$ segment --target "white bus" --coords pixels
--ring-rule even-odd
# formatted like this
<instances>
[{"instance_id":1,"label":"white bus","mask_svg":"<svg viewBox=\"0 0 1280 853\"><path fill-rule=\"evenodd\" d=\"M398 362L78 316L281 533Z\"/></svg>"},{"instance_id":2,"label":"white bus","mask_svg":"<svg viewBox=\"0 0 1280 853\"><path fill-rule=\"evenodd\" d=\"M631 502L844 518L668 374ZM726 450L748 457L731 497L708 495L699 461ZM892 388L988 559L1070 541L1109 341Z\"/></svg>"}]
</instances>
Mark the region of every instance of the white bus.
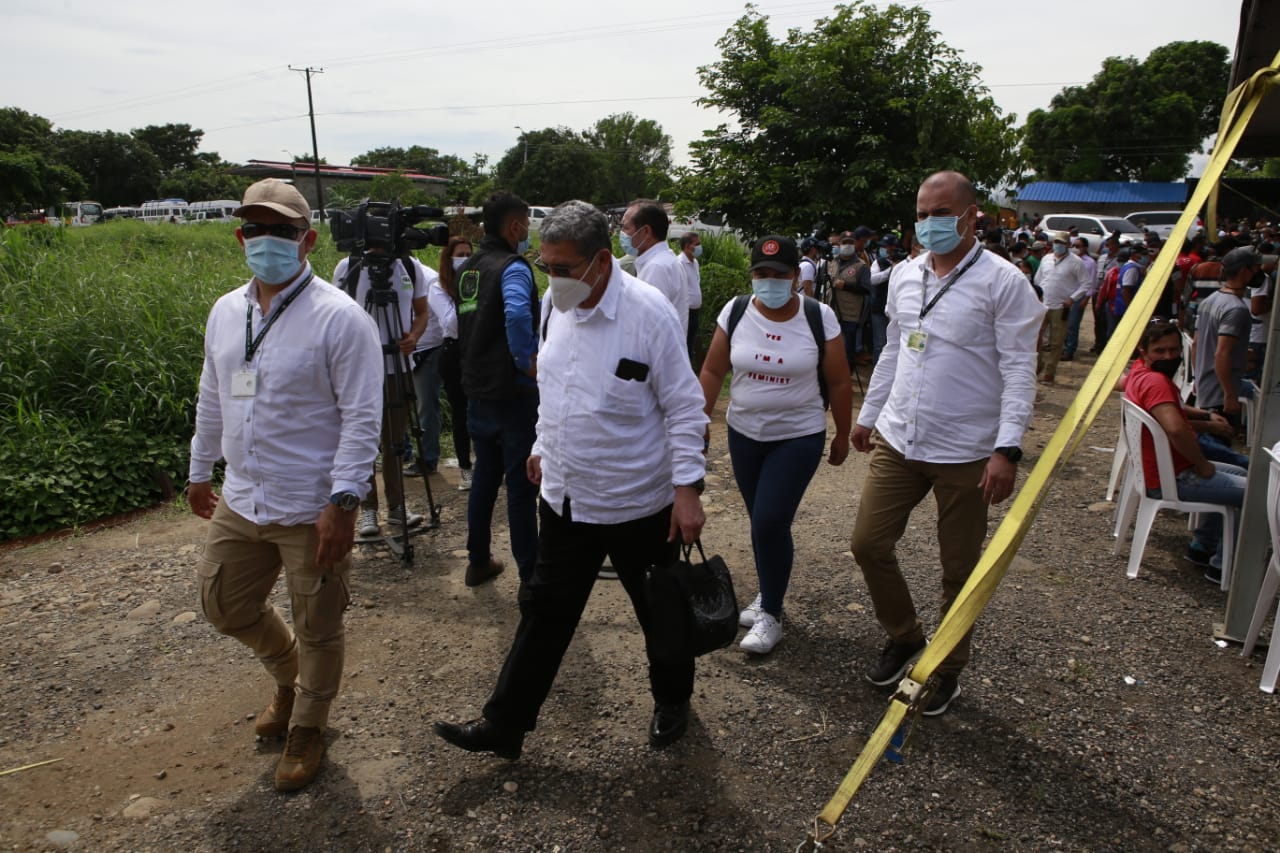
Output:
<instances>
[{"instance_id":1,"label":"white bus","mask_svg":"<svg viewBox=\"0 0 1280 853\"><path fill-rule=\"evenodd\" d=\"M140 217L141 213L141 209L137 207L124 206L109 208L104 211L104 216L106 220L125 219L134 219Z\"/></svg>"},{"instance_id":2,"label":"white bus","mask_svg":"<svg viewBox=\"0 0 1280 853\"><path fill-rule=\"evenodd\" d=\"M176 198L167 199L147 201L142 204L140 219L145 222L151 223L166 222L180 222L184 220L189 206L185 200Z\"/></svg>"},{"instance_id":3,"label":"white bus","mask_svg":"<svg viewBox=\"0 0 1280 853\"><path fill-rule=\"evenodd\" d=\"M64 202L61 207L61 223L68 226L77 227L92 225L102 220L104 211L102 205L93 201Z\"/></svg>"},{"instance_id":4,"label":"white bus","mask_svg":"<svg viewBox=\"0 0 1280 853\"><path fill-rule=\"evenodd\" d=\"M232 222L236 220L232 213L242 204L237 200L223 199L219 200L195 202L188 205L186 213L189 222Z\"/></svg>"}]
</instances>

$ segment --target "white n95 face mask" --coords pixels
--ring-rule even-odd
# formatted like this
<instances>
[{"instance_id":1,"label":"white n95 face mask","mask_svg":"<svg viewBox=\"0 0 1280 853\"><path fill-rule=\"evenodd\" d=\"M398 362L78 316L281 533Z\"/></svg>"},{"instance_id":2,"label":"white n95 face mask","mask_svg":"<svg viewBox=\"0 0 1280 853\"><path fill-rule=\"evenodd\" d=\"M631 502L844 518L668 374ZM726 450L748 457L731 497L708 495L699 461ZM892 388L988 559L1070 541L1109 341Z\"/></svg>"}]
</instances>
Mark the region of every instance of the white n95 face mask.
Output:
<instances>
[{"instance_id":1,"label":"white n95 face mask","mask_svg":"<svg viewBox=\"0 0 1280 853\"><path fill-rule=\"evenodd\" d=\"M548 276L549 285L548 290L551 297L553 307L562 312L566 312L578 306L589 297L593 287L581 278L554 276ZM588 275L595 263L594 258L583 275Z\"/></svg>"}]
</instances>

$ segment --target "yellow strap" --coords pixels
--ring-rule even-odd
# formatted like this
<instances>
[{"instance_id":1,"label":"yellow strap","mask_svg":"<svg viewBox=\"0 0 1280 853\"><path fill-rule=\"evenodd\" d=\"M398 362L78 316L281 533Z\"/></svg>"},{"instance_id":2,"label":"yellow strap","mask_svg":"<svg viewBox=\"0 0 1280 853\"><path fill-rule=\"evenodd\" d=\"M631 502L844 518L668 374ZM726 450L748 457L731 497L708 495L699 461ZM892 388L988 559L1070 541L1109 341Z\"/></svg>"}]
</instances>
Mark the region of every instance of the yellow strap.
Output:
<instances>
[{"instance_id":1,"label":"yellow strap","mask_svg":"<svg viewBox=\"0 0 1280 853\"><path fill-rule=\"evenodd\" d=\"M982 555L971 576L944 617L936 633L910 674L912 680L925 684L975 622L1002 579L1041 506L1058 466L1073 454L1107 401L1157 304L1197 211L1205 204L1262 99L1280 79L1280 53L1270 68L1260 70L1227 99L1234 120L1219 134L1218 144L1191 198L1104 351L1088 376ZM910 709L900 694L894 696L886 713L828 804L817 817L818 825L830 828L823 837L829 837L855 794L881 757Z\"/></svg>"}]
</instances>

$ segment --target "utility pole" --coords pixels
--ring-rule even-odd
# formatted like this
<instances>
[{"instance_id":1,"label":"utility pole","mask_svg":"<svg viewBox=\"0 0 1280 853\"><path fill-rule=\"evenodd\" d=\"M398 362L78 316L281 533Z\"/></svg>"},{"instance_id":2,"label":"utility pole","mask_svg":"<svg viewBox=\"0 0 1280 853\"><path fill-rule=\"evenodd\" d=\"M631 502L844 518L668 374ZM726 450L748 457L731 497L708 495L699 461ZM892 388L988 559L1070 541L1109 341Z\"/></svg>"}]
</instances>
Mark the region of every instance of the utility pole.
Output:
<instances>
[{"instance_id":1,"label":"utility pole","mask_svg":"<svg viewBox=\"0 0 1280 853\"><path fill-rule=\"evenodd\" d=\"M514 126L521 134L519 138L523 143L523 165L527 165L528 155L528 143L527 136L523 128L519 126Z\"/></svg>"},{"instance_id":2,"label":"utility pole","mask_svg":"<svg viewBox=\"0 0 1280 853\"><path fill-rule=\"evenodd\" d=\"M313 146L313 162L317 203L320 220L322 224L326 217L320 171L319 157L315 123L315 116L312 97L311 78L313 74L323 73L323 68L314 68L308 67L300 69L289 65L289 69L305 74L307 90L311 134Z\"/></svg>"}]
</instances>

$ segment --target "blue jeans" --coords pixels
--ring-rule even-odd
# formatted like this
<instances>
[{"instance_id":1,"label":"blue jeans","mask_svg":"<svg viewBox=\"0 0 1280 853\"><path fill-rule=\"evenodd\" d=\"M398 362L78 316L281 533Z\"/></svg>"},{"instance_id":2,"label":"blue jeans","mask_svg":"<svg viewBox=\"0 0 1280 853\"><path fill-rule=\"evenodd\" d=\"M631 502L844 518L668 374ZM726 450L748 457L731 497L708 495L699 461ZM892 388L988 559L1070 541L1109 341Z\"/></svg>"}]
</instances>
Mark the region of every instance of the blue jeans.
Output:
<instances>
[{"instance_id":1,"label":"blue jeans","mask_svg":"<svg viewBox=\"0 0 1280 853\"><path fill-rule=\"evenodd\" d=\"M1216 463L1221 462L1247 470L1249 465L1249 460L1247 456L1235 451L1220 439L1205 433L1198 433L1197 439L1203 453L1208 460Z\"/></svg>"},{"instance_id":2,"label":"blue jeans","mask_svg":"<svg viewBox=\"0 0 1280 853\"><path fill-rule=\"evenodd\" d=\"M439 441L441 425L440 412L440 389L441 381L439 367L442 348L436 347L415 355L416 363L413 372L413 378L417 404L418 422L423 434L422 443L423 460L428 468L436 469L440 453Z\"/></svg>"},{"instance_id":3,"label":"blue jeans","mask_svg":"<svg viewBox=\"0 0 1280 853\"><path fill-rule=\"evenodd\" d=\"M751 521L751 538L763 609L776 618L781 616L783 600L791 574L794 550L791 526L802 497L820 462L825 445L825 431L792 439L764 442L749 438L728 427L728 442L734 473Z\"/></svg>"},{"instance_id":4,"label":"blue jeans","mask_svg":"<svg viewBox=\"0 0 1280 853\"><path fill-rule=\"evenodd\" d=\"M1087 296L1072 303L1068 317L1066 334L1062 354L1064 358L1072 358L1078 346L1080 326L1085 312L1090 305L1090 300Z\"/></svg>"},{"instance_id":5,"label":"blue jeans","mask_svg":"<svg viewBox=\"0 0 1280 853\"><path fill-rule=\"evenodd\" d=\"M1241 467L1221 462L1214 462L1215 474L1207 479L1198 477L1193 468L1187 468L1177 476L1179 500L1226 504L1238 508L1242 506L1247 476L1247 471ZM1221 568L1223 554L1222 545L1223 527L1221 514L1209 513L1202 516L1204 520L1194 531L1192 545L1199 550L1215 553L1211 561L1215 567Z\"/></svg>"},{"instance_id":6,"label":"blue jeans","mask_svg":"<svg viewBox=\"0 0 1280 853\"><path fill-rule=\"evenodd\" d=\"M887 342L887 331L888 319L885 313L872 312L871 317L872 343L872 352L873 362L878 362L881 353Z\"/></svg>"},{"instance_id":7,"label":"blue jeans","mask_svg":"<svg viewBox=\"0 0 1280 853\"><path fill-rule=\"evenodd\" d=\"M472 398L468 400L468 427L475 456L472 487L469 495L467 513L468 526L467 549L470 563L486 563L491 557L491 536L492 516L500 487L505 479L507 490L507 513L512 552L522 581L527 581L533 571L537 554L537 489L527 478L526 465L535 438L538 404L536 393L507 400L484 400Z\"/></svg>"}]
</instances>

